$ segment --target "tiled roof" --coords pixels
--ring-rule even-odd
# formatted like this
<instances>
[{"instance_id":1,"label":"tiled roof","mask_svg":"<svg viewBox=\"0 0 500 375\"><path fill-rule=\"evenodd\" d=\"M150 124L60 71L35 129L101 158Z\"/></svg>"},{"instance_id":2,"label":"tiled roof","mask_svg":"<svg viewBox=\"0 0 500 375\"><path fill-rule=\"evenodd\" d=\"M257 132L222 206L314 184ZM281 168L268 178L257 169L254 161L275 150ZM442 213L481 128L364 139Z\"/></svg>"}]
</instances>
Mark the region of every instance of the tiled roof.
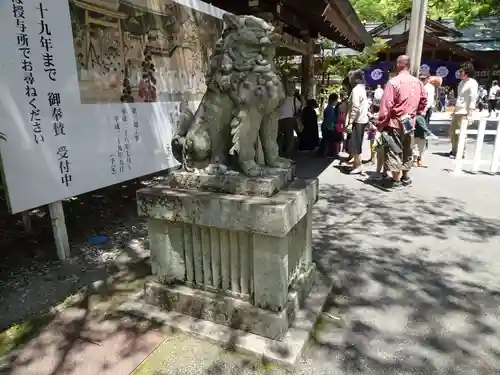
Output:
<instances>
[{"instance_id":1,"label":"tiled roof","mask_svg":"<svg viewBox=\"0 0 500 375\"><path fill-rule=\"evenodd\" d=\"M459 29L463 36L457 37L444 38L449 41L453 42L471 51L483 52L488 51L500 51L500 34L499 17L487 17L476 21L467 28Z\"/></svg>"},{"instance_id":2,"label":"tiled roof","mask_svg":"<svg viewBox=\"0 0 500 375\"><path fill-rule=\"evenodd\" d=\"M354 56L358 54L359 54L359 52L353 49L342 46L332 50L326 50L324 51L324 55L328 57L335 56Z\"/></svg>"},{"instance_id":3,"label":"tiled roof","mask_svg":"<svg viewBox=\"0 0 500 375\"><path fill-rule=\"evenodd\" d=\"M382 22L369 22L365 23L364 22L365 29L369 32L382 24Z\"/></svg>"},{"instance_id":4,"label":"tiled roof","mask_svg":"<svg viewBox=\"0 0 500 375\"><path fill-rule=\"evenodd\" d=\"M437 22L450 29L459 31L462 35L460 36L455 36L441 37L445 40L459 45L471 51L500 51L500 27L499 22L500 18L491 16L474 22L468 27L461 29L457 28L453 20L446 18L432 20ZM372 30L383 23L364 24L368 31Z\"/></svg>"},{"instance_id":5,"label":"tiled roof","mask_svg":"<svg viewBox=\"0 0 500 375\"><path fill-rule=\"evenodd\" d=\"M446 18L439 18L433 20L442 24L446 27L451 29L456 30L463 31L459 29L458 29L455 24L453 20L454 19Z\"/></svg>"},{"instance_id":6,"label":"tiled roof","mask_svg":"<svg viewBox=\"0 0 500 375\"><path fill-rule=\"evenodd\" d=\"M476 40L495 39L500 39L500 34L499 17L488 17L482 19L475 22L470 26L466 28L460 30L463 36L458 38L454 38L454 41Z\"/></svg>"},{"instance_id":7,"label":"tiled roof","mask_svg":"<svg viewBox=\"0 0 500 375\"><path fill-rule=\"evenodd\" d=\"M500 51L500 30L499 17L487 17L475 22L467 28L460 29L456 27L453 20L446 18L432 20L442 24L446 27L453 30L458 30L463 36L449 37L441 37L445 40L456 44L470 51L480 52L491 51ZM350 48L341 47L336 50L335 55L340 56L348 56L357 55L356 51ZM369 32L385 23L381 22L364 22L365 29ZM331 56L331 51L324 51L327 56Z\"/></svg>"},{"instance_id":8,"label":"tiled roof","mask_svg":"<svg viewBox=\"0 0 500 375\"><path fill-rule=\"evenodd\" d=\"M500 51L500 40L495 40L491 41L473 41L471 42L455 43L466 49L471 51L480 52L485 52Z\"/></svg>"}]
</instances>

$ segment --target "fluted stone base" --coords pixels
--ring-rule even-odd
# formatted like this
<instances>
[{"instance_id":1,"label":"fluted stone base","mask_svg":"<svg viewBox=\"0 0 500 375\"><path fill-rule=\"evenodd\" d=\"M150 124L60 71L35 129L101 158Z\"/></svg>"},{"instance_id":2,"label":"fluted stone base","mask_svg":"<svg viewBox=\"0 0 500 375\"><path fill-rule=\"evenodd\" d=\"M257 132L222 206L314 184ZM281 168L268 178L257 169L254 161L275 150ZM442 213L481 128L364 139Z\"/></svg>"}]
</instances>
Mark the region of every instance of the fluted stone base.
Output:
<instances>
[{"instance_id":1,"label":"fluted stone base","mask_svg":"<svg viewBox=\"0 0 500 375\"><path fill-rule=\"evenodd\" d=\"M266 337L279 340L283 338L302 302L311 288L314 278L314 266L311 255L312 217L312 207L318 196L318 180L295 180L271 197L235 195L184 189L174 189L170 186L159 185L138 191L139 213L149 219L149 234L152 268L157 280L147 285L145 289L146 303L240 329Z\"/></svg>"}]
</instances>

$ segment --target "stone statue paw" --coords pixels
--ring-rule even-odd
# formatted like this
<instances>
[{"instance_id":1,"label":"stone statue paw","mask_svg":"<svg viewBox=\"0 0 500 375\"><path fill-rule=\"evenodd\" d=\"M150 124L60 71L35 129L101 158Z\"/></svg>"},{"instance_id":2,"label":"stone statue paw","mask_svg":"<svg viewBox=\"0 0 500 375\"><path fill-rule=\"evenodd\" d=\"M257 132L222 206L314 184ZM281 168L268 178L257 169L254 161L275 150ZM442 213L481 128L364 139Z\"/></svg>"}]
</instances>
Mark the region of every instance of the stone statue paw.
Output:
<instances>
[{"instance_id":1,"label":"stone statue paw","mask_svg":"<svg viewBox=\"0 0 500 375\"><path fill-rule=\"evenodd\" d=\"M226 165L222 164L210 164L205 168L205 172L210 175L223 175L227 172L228 168Z\"/></svg>"},{"instance_id":2,"label":"stone statue paw","mask_svg":"<svg viewBox=\"0 0 500 375\"><path fill-rule=\"evenodd\" d=\"M268 163L268 164L270 167L286 169L291 167L293 165L293 161L289 159L279 157L274 160Z\"/></svg>"},{"instance_id":3,"label":"stone statue paw","mask_svg":"<svg viewBox=\"0 0 500 375\"><path fill-rule=\"evenodd\" d=\"M264 172L263 168L255 162L252 161L250 162L241 163L240 167L241 167L242 172L246 175L250 177L259 177L263 176Z\"/></svg>"}]
</instances>

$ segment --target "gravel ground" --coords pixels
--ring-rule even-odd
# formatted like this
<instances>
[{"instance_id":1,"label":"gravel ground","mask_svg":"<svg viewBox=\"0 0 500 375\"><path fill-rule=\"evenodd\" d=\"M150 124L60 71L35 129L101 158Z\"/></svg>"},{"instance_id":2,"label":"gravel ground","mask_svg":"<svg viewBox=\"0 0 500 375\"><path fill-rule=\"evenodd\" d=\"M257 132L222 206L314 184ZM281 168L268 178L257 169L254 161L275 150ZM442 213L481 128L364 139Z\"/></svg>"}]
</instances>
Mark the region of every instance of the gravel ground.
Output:
<instances>
[{"instance_id":1,"label":"gravel ground","mask_svg":"<svg viewBox=\"0 0 500 375\"><path fill-rule=\"evenodd\" d=\"M120 259L147 253L147 230L145 221L137 216L135 194L137 189L159 181L164 178L165 173L116 185L70 199L64 202L66 220L71 246L71 258L65 262L57 260L48 209L44 207L31 211L33 231L32 235L26 235L23 229L20 215L10 215L6 213L5 201L0 201L0 331L25 320L31 316L46 312L80 288L93 282L102 279L116 271L115 262ZM110 239L101 246L92 246L87 243L88 238L94 235L105 235Z\"/></svg>"}]
</instances>

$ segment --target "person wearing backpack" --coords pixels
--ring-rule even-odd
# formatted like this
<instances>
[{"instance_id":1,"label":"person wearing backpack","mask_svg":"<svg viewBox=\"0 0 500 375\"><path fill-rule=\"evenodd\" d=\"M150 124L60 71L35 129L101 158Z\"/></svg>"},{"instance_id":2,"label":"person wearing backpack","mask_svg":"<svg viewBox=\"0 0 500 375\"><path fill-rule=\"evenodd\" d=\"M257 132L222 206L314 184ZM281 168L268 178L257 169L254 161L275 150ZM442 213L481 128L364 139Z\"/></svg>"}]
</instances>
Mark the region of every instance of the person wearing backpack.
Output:
<instances>
[{"instance_id":1,"label":"person wearing backpack","mask_svg":"<svg viewBox=\"0 0 500 375\"><path fill-rule=\"evenodd\" d=\"M488 98L488 106L489 116L490 116L494 113L498 116L497 108L498 102L500 99L500 88L497 80L493 80L495 81L492 81L492 85L489 91Z\"/></svg>"}]
</instances>

